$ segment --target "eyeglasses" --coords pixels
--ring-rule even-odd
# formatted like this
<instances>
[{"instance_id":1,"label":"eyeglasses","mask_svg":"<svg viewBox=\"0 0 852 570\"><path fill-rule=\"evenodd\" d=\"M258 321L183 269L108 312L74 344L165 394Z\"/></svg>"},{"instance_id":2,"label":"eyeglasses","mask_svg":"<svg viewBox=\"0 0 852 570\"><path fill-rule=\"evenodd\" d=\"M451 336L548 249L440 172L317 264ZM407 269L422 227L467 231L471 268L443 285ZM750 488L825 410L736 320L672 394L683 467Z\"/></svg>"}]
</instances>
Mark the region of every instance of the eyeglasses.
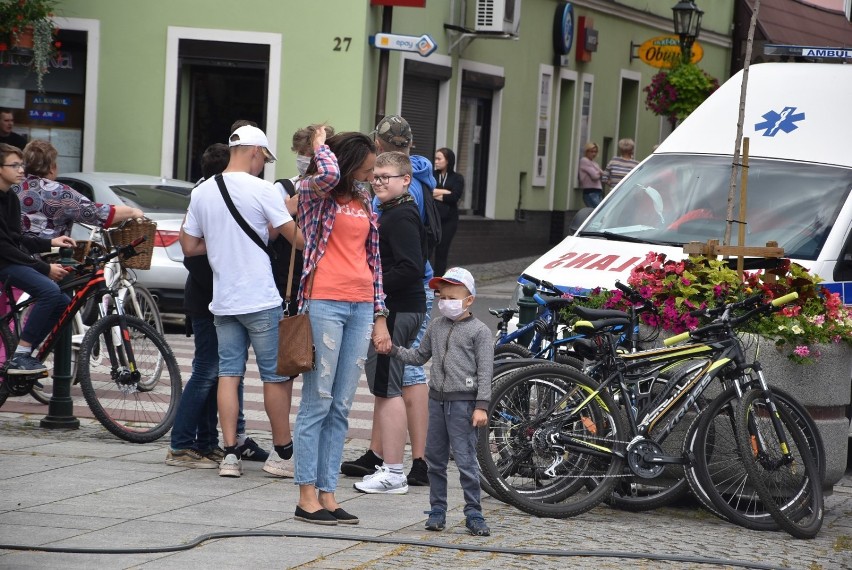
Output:
<instances>
[{"instance_id":1,"label":"eyeglasses","mask_svg":"<svg viewBox=\"0 0 852 570\"><path fill-rule=\"evenodd\" d=\"M25 166L23 162L19 162L17 163L6 164L0 165L0 166L12 168L14 170L25 170Z\"/></svg>"},{"instance_id":2,"label":"eyeglasses","mask_svg":"<svg viewBox=\"0 0 852 570\"><path fill-rule=\"evenodd\" d=\"M389 184L390 178L398 178L406 176L404 173L400 175L378 175L373 178L373 184L378 184L385 185Z\"/></svg>"}]
</instances>

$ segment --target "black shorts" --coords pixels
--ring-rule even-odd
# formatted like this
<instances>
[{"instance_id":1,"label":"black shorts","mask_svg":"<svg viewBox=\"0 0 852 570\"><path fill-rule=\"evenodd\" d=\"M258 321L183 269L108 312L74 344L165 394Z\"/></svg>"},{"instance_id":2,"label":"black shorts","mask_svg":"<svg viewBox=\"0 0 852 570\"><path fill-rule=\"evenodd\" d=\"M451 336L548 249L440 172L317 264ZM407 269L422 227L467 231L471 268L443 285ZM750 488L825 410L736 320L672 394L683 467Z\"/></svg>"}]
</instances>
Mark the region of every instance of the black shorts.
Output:
<instances>
[{"instance_id":1,"label":"black shorts","mask_svg":"<svg viewBox=\"0 0 852 570\"><path fill-rule=\"evenodd\" d=\"M377 354L371 342L365 368L370 391L374 396L386 398L402 396L403 378L405 365L401 360L385 355ZM387 319L387 326L394 345L409 348L416 338L425 315L421 313L391 312Z\"/></svg>"}]
</instances>

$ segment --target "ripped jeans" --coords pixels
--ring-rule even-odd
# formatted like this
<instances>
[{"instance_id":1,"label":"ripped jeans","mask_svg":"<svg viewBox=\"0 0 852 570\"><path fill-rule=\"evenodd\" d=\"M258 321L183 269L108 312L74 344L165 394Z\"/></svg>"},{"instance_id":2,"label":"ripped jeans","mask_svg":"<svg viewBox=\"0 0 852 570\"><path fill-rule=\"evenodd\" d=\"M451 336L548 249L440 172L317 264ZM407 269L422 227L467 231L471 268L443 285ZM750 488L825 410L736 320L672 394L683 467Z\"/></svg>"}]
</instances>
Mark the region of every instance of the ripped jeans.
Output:
<instances>
[{"instance_id":1,"label":"ripped jeans","mask_svg":"<svg viewBox=\"0 0 852 570\"><path fill-rule=\"evenodd\" d=\"M359 303L339 301L310 300L309 311L316 354L315 359L316 369L303 374L301 400L293 434L294 450L295 483L299 485L314 485L321 491L332 492L336 490L344 443L348 428L348 416L365 363L372 332L374 307L372 302Z\"/></svg>"}]
</instances>

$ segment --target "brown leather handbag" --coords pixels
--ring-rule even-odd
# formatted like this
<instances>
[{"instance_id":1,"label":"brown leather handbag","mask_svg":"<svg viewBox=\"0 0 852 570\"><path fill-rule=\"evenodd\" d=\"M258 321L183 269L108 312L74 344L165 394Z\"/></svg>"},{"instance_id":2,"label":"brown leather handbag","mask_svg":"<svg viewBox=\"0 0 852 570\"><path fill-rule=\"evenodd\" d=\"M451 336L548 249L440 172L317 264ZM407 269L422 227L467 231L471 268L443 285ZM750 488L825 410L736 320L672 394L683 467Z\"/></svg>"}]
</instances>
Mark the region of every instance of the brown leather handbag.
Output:
<instances>
[{"instance_id":1,"label":"brown leather handbag","mask_svg":"<svg viewBox=\"0 0 852 570\"><path fill-rule=\"evenodd\" d=\"M315 348L313 342L312 329L307 307L301 314L289 316L290 305L298 306L298 302L293 300L291 292L296 248L293 244L291 251L285 303L285 316L278 324L278 341L277 374L284 376L296 376L315 368ZM294 244L296 240L297 230L294 223ZM313 273L309 281L309 286L312 286L313 278Z\"/></svg>"}]
</instances>

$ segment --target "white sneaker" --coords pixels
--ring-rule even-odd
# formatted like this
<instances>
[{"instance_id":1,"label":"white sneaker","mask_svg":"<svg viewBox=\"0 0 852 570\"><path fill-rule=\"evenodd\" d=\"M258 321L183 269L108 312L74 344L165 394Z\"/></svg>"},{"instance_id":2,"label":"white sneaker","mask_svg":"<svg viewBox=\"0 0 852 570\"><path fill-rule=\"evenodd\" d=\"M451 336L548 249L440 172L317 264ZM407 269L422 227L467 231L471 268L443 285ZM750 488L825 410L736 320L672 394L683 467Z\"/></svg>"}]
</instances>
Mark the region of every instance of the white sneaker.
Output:
<instances>
[{"instance_id":1,"label":"white sneaker","mask_svg":"<svg viewBox=\"0 0 852 570\"><path fill-rule=\"evenodd\" d=\"M377 472L369 479L353 484L354 488L359 491L370 494L406 494L408 490L407 480L404 474L392 474L387 467L382 466L378 468Z\"/></svg>"},{"instance_id":2,"label":"white sneaker","mask_svg":"<svg viewBox=\"0 0 852 570\"><path fill-rule=\"evenodd\" d=\"M375 471L372 473L365 475L362 477L362 481L368 481L374 477L381 474L382 472L382 466L376 465L374 467Z\"/></svg>"},{"instance_id":3,"label":"white sneaker","mask_svg":"<svg viewBox=\"0 0 852 570\"><path fill-rule=\"evenodd\" d=\"M219 465L219 477L240 477L242 473L242 464L240 459L234 454L227 454Z\"/></svg>"},{"instance_id":4,"label":"white sneaker","mask_svg":"<svg viewBox=\"0 0 852 570\"><path fill-rule=\"evenodd\" d=\"M263 471L277 477L294 478L294 473L287 462L279 456L273 448L264 464Z\"/></svg>"}]
</instances>

